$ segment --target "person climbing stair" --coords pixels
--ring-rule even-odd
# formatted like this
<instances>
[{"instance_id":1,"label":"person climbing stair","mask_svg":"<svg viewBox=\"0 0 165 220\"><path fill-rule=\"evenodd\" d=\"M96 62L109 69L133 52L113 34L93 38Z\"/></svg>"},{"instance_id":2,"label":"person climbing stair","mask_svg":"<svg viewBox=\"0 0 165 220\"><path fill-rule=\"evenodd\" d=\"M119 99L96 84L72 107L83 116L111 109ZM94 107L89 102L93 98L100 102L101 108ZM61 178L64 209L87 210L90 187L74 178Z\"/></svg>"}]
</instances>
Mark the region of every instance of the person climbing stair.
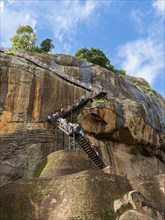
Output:
<instances>
[{"instance_id":1,"label":"person climbing stair","mask_svg":"<svg viewBox=\"0 0 165 220\"><path fill-rule=\"evenodd\" d=\"M74 123L70 122L68 123L66 119L68 116L72 116L73 112L77 111L77 110L83 106L88 103L91 98L87 98L81 97L81 101L79 102L77 106L73 106L71 109L66 112L65 113L63 108L61 108L60 114L54 114L52 118L49 114L48 117L48 121L54 125L57 124L59 129L63 132L64 132L76 143L82 147L82 148L93 162L99 169L101 169L105 168L105 165L100 156L92 147L92 143L84 136L84 132L83 131L78 123ZM102 97L106 95L106 93L101 92L94 97L92 98L97 98Z\"/></svg>"}]
</instances>

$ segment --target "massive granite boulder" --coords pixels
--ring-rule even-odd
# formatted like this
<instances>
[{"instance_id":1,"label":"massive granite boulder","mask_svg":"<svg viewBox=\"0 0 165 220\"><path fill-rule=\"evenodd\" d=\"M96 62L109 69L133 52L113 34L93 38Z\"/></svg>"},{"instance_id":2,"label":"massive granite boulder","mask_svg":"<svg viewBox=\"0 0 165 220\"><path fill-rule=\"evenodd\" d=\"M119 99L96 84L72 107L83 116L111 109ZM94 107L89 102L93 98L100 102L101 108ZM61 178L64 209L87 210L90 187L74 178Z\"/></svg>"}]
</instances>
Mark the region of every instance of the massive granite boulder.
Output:
<instances>
[{"instance_id":1,"label":"massive granite boulder","mask_svg":"<svg viewBox=\"0 0 165 220\"><path fill-rule=\"evenodd\" d=\"M72 103L87 92L86 90L73 84L59 76L55 73L45 68L45 62L51 62L52 56L50 60L48 56L31 56L26 53L26 58L14 55L9 55L1 52L0 59L0 118L0 129L1 151L1 166L0 173L1 183L6 182L11 179L24 176L32 176L37 164L50 153L58 149L55 140L54 132L50 129L49 130L45 127L45 123L48 114L52 114L58 110L63 106ZM32 61L35 57L41 65L40 66L33 62ZM69 75L72 70L67 73Z\"/></svg>"},{"instance_id":2,"label":"massive granite boulder","mask_svg":"<svg viewBox=\"0 0 165 220\"><path fill-rule=\"evenodd\" d=\"M143 188L143 192L146 196L145 197L139 192L132 189L134 188L125 177L114 175L106 174L98 170L93 164L81 151L77 152L64 150L51 153L47 158L48 162L41 173L43 164L37 168L37 172L38 178L20 179L14 182L9 183L0 188L1 202L0 219L7 220L41 220L73 220L77 219L82 220L86 219L95 220L115 220L119 219L128 220L136 219L141 220L163 220L165 211L163 203L165 196L159 192L159 201L156 205L147 192L150 191L151 185L147 187L143 185L143 180L140 181Z\"/></svg>"},{"instance_id":3,"label":"massive granite boulder","mask_svg":"<svg viewBox=\"0 0 165 220\"><path fill-rule=\"evenodd\" d=\"M57 142L60 142L60 137L54 136L54 130L45 128L45 122L48 114L52 114L64 106L70 105L83 95L88 95L93 92L98 92L103 88L107 93L107 100L95 100L91 103L88 103L86 108L82 109L77 118L80 124L85 131L86 135L100 152L107 166L113 164L114 173L124 175L130 178L139 175L151 175L164 173L165 169L165 158L164 154L165 150L165 103L163 99L157 92L152 90L146 81L140 78L118 75L106 69L71 56L67 55L44 55L31 53L15 52L14 56L2 49L0 59L1 72L0 85L0 127L1 149L1 182L5 182L11 179L20 176L32 176L39 162L52 152L62 148L62 144L57 147Z\"/></svg>"}]
</instances>

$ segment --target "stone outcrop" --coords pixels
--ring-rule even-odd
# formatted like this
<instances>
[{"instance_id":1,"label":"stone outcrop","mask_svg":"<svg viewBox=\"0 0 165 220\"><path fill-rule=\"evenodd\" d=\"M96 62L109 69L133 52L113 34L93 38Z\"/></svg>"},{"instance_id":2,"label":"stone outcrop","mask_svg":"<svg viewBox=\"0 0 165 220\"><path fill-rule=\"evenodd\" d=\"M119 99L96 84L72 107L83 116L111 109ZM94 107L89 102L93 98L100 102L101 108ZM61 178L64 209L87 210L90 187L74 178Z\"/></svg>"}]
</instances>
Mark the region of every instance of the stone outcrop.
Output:
<instances>
[{"instance_id":1,"label":"stone outcrop","mask_svg":"<svg viewBox=\"0 0 165 220\"><path fill-rule=\"evenodd\" d=\"M161 174L163 175L157 175L150 177L137 177L130 180L130 182L133 188L139 191L147 198L148 198L151 203L154 203L158 205L160 211L165 213L165 178L165 174Z\"/></svg>"},{"instance_id":2,"label":"stone outcrop","mask_svg":"<svg viewBox=\"0 0 165 220\"><path fill-rule=\"evenodd\" d=\"M114 215L113 204L112 200L116 199L132 189L130 184L127 179L123 177L106 174L100 171L93 170L92 166L94 166L91 161L88 161L88 170L79 172L75 172L82 169L81 165L83 162L84 156L81 152L78 153L66 151L59 151L50 155L51 159L61 158L65 159L65 171L66 173L66 168L73 167L73 162L76 169L72 170L72 175L64 175L64 173L54 172L53 175L43 177L43 174L38 178L30 178L26 180L22 179L16 181L0 188L1 198L3 202L1 206L0 217L1 219L16 220L23 218L24 219L41 219L54 220L52 219L60 220L76 218L80 218L81 219L89 217L92 219L96 219L100 220L106 217ZM43 169L43 172L48 174L48 167L51 164L49 163L45 166L46 172ZM72 160L67 159L69 156L73 156ZM77 162L77 156L79 153L79 158ZM87 159L84 161L86 164Z\"/></svg>"},{"instance_id":3,"label":"stone outcrop","mask_svg":"<svg viewBox=\"0 0 165 220\"><path fill-rule=\"evenodd\" d=\"M133 209L138 211L139 212L143 213L145 215L150 217L151 219L162 220L164 219L164 214L161 214L161 212L159 212L157 207L146 199L141 193L135 190L133 191L131 191L124 195L123 198L115 200L114 203L114 209L115 213L118 212L120 212L121 209L126 206L131 205ZM124 219L129 216L129 212L122 215L121 219ZM134 212L133 216L131 213L131 216L127 219L131 219L135 215L135 217L139 215L136 212L136 215ZM120 218L121 217L117 218L120 219Z\"/></svg>"},{"instance_id":4,"label":"stone outcrop","mask_svg":"<svg viewBox=\"0 0 165 220\"><path fill-rule=\"evenodd\" d=\"M154 219L144 214L137 212L139 211L134 210L130 210L126 212L120 216L121 217L117 219L120 220L130 220L134 219L139 220L145 220L143 219L148 220L152 220Z\"/></svg>"},{"instance_id":5,"label":"stone outcrop","mask_svg":"<svg viewBox=\"0 0 165 220\"><path fill-rule=\"evenodd\" d=\"M120 143L113 141L99 140L92 136L87 135L87 136L93 144L97 152L99 153L103 160L106 165L111 167L112 172L118 175L126 176L129 180L138 176L144 177L147 176L151 176L159 174L164 174L165 172L165 165L163 161L158 157L154 154L154 150L149 146L145 146L138 144L139 145L130 144L126 144ZM163 151L162 154L164 154Z\"/></svg>"},{"instance_id":6,"label":"stone outcrop","mask_svg":"<svg viewBox=\"0 0 165 220\"><path fill-rule=\"evenodd\" d=\"M62 176L71 174L76 173L87 170L98 170L98 169L87 156L83 151L78 152L76 151L64 150L66 151L58 151L49 155L46 160L39 164L39 167L44 167L40 175L38 176L45 178L53 178L58 176ZM45 166L43 165L46 164Z\"/></svg>"},{"instance_id":7,"label":"stone outcrop","mask_svg":"<svg viewBox=\"0 0 165 220\"><path fill-rule=\"evenodd\" d=\"M49 155L47 159L48 163L44 166L41 163L37 170L38 178L20 179L14 182L12 182L0 188L1 202L0 219L15 220L21 219L48 220L62 220L81 219L102 220L107 219L118 220L122 219L127 220L137 219L142 220L142 218L148 220L160 220L164 219L163 214L164 209L162 210L158 202L158 206L148 200L140 193L134 190L128 180L122 176L106 174L98 170L90 160L86 158L82 151L75 152L73 151L63 150L65 151L58 151ZM159 195L159 200L163 202L163 197ZM41 173L41 166L45 168ZM83 168L88 169L88 170L82 172ZM144 191L148 189L144 187ZM62 165L62 158L64 162Z\"/></svg>"},{"instance_id":8,"label":"stone outcrop","mask_svg":"<svg viewBox=\"0 0 165 220\"><path fill-rule=\"evenodd\" d=\"M82 113L82 117L79 121L87 132L95 134L100 139L104 138L107 140L113 140L117 142L128 144L137 144L154 146L158 147L156 148L164 147L165 139L165 132L164 127L160 128L160 122L157 118L157 124L159 129L146 122L146 117L148 117L148 113L145 114L140 107L140 103L131 100L124 101L120 104L110 102L106 103L93 102L90 107L85 108ZM156 115L156 108L155 113Z\"/></svg>"},{"instance_id":9,"label":"stone outcrop","mask_svg":"<svg viewBox=\"0 0 165 220\"><path fill-rule=\"evenodd\" d=\"M0 64L1 68L0 73L0 128L1 150L1 170L0 168L1 183L21 176L31 176L33 173L37 164L50 153L58 149L55 145L55 137L53 132L45 127L45 122L47 118L47 115L55 112L63 106L70 104L87 92L80 87L77 87L61 78L53 72L47 70L24 58L5 54L6 53L1 53L0 60ZM45 63L52 63L48 56L44 56ZM44 57L41 54L40 63Z\"/></svg>"},{"instance_id":10,"label":"stone outcrop","mask_svg":"<svg viewBox=\"0 0 165 220\"><path fill-rule=\"evenodd\" d=\"M11 181L11 183L0 187L3 200L3 207L0 214L1 219L21 219L20 216L25 219L38 219L51 220L56 216L57 220L64 220L90 217L99 220L108 218L116 220L121 219L162 219L161 215L164 211L165 191L165 102L159 94L151 89L146 81L140 78L118 75L108 70L68 55L46 55L18 52L11 56L2 50L0 54L0 138L1 149L0 174L1 185ZM65 144L62 143L62 135L45 122L48 114L52 114L61 108L76 102L83 95L91 95L103 89L107 92L106 100L102 99L90 102L74 116L73 120L78 121L85 132L85 137L91 141L92 145L113 175L106 174L98 170L92 162L82 152L62 151L51 154L52 152L63 149L68 143L65 136ZM124 214L122 204L120 210L115 212L113 205L114 201L121 199L132 190L139 190L155 207L157 215L154 216L153 211L146 208L137 206L135 211L128 201ZM19 178L35 177L35 178L13 181ZM24 215L21 210L25 210Z\"/></svg>"}]
</instances>

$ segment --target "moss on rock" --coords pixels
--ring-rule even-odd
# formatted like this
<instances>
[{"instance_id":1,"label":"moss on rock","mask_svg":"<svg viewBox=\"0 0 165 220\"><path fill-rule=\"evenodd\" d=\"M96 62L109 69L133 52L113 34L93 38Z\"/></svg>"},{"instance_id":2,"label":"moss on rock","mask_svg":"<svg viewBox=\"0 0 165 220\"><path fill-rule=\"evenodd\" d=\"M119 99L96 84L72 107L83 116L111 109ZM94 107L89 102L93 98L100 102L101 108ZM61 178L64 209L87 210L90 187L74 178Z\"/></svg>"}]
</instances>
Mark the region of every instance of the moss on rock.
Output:
<instances>
[{"instance_id":1,"label":"moss on rock","mask_svg":"<svg viewBox=\"0 0 165 220\"><path fill-rule=\"evenodd\" d=\"M47 157L47 161L44 161L40 164L36 173L40 173L40 170L44 167L43 171L41 173L40 177L45 177L52 178L57 176L61 176L70 174L75 173L86 170L98 170L98 169L87 156L85 156L83 152L64 150L59 150L61 151L57 151L51 154ZM44 166L45 164L45 168Z\"/></svg>"},{"instance_id":2,"label":"moss on rock","mask_svg":"<svg viewBox=\"0 0 165 220\"><path fill-rule=\"evenodd\" d=\"M121 198L124 194L132 189L129 183L125 178L118 176L106 174L99 171L89 170L56 178L51 180L50 179L36 178L25 180L20 180L0 188L1 198L3 202L1 208L0 219L7 220L28 220L32 219L55 220L65 220L72 217L76 218L84 216L88 217L89 219L106 220L110 214L110 219L114 219L113 204L114 199Z\"/></svg>"}]
</instances>

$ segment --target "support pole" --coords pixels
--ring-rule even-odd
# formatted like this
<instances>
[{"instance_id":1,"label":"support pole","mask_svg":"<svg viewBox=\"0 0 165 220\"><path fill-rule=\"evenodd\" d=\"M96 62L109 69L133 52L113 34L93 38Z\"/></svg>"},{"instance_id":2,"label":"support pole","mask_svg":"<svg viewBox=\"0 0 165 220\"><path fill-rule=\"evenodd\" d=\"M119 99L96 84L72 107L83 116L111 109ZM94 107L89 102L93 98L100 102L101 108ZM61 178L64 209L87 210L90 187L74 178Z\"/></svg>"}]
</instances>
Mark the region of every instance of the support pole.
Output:
<instances>
[{"instance_id":1,"label":"support pole","mask_svg":"<svg viewBox=\"0 0 165 220\"><path fill-rule=\"evenodd\" d=\"M75 133L74 131L73 135L74 147L76 151L76 138Z\"/></svg>"},{"instance_id":2,"label":"support pole","mask_svg":"<svg viewBox=\"0 0 165 220\"><path fill-rule=\"evenodd\" d=\"M110 154L110 150L108 148L108 144L106 144L106 147L109 158L109 163L111 168L112 166L112 159Z\"/></svg>"},{"instance_id":3,"label":"support pole","mask_svg":"<svg viewBox=\"0 0 165 220\"><path fill-rule=\"evenodd\" d=\"M57 125L55 129L56 129L56 139L57 151L59 149L58 140L58 130Z\"/></svg>"},{"instance_id":4,"label":"support pole","mask_svg":"<svg viewBox=\"0 0 165 220\"><path fill-rule=\"evenodd\" d=\"M63 134L63 149L65 148L64 144L65 146L65 138L64 140L65 136L64 131Z\"/></svg>"},{"instance_id":5,"label":"support pole","mask_svg":"<svg viewBox=\"0 0 165 220\"><path fill-rule=\"evenodd\" d=\"M72 121L72 108L71 110L71 123Z\"/></svg>"},{"instance_id":6,"label":"support pole","mask_svg":"<svg viewBox=\"0 0 165 220\"><path fill-rule=\"evenodd\" d=\"M71 150L71 137L69 135L69 150Z\"/></svg>"},{"instance_id":7,"label":"support pole","mask_svg":"<svg viewBox=\"0 0 165 220\"><path fill-rule=\"evenodd\" d=\"M70 151L70 136L68 136L68 138L69 144L68 145Z\"/></svg>"},{"instance_id":8,"label":"support pole","mask_svg":"<svg viewBox=\"0 0 165 220\"><path fill-rule=\"evenodd\" d=\"M110 173L113 174L114 174L113 164L112 161L112 157L109 149L108 148L108 144L106 144L107 154L108 152L110 167L109 165L110 169ZM114 146L114 141L113 144Z\"/></svg>"}]
</instances>

